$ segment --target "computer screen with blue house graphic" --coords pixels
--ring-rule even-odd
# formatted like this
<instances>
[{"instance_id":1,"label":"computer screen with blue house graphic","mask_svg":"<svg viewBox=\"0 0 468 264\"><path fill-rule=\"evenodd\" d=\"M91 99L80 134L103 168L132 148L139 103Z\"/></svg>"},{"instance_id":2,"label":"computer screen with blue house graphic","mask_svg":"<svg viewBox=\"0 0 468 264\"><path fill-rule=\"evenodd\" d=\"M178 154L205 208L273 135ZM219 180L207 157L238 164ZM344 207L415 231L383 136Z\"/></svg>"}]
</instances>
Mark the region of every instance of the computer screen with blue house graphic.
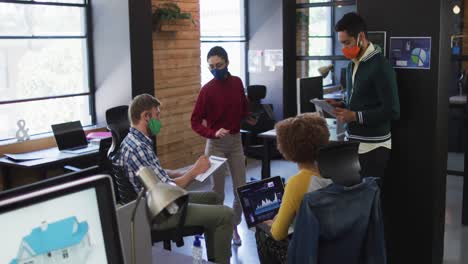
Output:
<instances>
[{"instance_id":1,"label":"computer screen with blue house graphic","mask_svg":"<svg viewBox=\"0 0 468 264\"><path fill-rule=\"evenodd\" d=\"M81 264L88 263L92 264L107 263L106 254L95 188L85 190L35 204L0 215L0 228L2 236L2 250L0 250L0 263L17 264L53 263Z\"/></svg>"}]
</instances>

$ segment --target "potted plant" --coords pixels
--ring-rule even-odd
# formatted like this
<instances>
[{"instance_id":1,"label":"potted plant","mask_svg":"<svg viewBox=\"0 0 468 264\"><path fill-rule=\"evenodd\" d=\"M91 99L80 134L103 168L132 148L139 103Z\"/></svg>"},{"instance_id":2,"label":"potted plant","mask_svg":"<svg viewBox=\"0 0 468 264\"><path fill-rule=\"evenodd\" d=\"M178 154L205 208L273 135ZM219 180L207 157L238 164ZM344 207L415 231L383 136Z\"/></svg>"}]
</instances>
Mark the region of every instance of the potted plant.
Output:
<instances>
[{"instance_id":1,"label":"potted plant","mask_svg":"<svg viewBox=\"0 0 468 264\"><path fill-rule=\"evenodd\" d=\"M306 11L302 11L296 11L296 25L301 26L301 27L304 26L308 25L309 21L309 15L304 12Z\"/></svg>"},{"instance_id":2,"label":"potted plant","mask_svg":"<svg viewBox=\"0 0 468 264\"><path fill-rule=\"evenodd\" d=\"M181 12L180 7L176 3L172 2L167 2L157 6L153 12L152 16L154 29L161 30L163 25L169 22L174 22L182 20L190 20L194 24L196 24L192 17L191 13Z\"/></svg>"}]
</instances>

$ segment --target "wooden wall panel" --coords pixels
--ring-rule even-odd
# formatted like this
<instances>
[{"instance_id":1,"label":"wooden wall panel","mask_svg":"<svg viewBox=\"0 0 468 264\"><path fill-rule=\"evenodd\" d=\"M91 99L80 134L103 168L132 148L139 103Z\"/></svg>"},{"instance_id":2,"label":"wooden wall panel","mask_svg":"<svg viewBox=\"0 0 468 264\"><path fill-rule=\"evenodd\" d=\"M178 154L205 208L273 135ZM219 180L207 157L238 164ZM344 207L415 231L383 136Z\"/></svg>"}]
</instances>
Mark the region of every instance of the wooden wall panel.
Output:
<instances>
[{"instance_id":1,"label":"wooden wall panel","mask_svg":"<svg viewBox=\"0 0 468 264\"><path fill-rule=\"evenodd\" d=\"M158 56L157 60L173 59L180 58L184 59L185 58L199 58L200 56L200 49L179 49L177 50L158 50ZM165 32L161 32L157 34L159 35L157 36L165 34Z\"/></svg>"},{"instance_id":2,"label":"wooden wall panel","mask_svg":"<svg viewBox=\"0 0 468 264\"><path fill-rule=\"evenodd\" d=\"M155 65L155 69L160 70L166 70L182 68L186 67L191 68L191 69L200 67L200 58L181 58L179 59L174 59L162 60L156 61L158 65Z\"/></svg>"},{"instance_id":3,"label":"wooden wall panel","mask_svg":"<svg viewBox=\"0 0 468 264\"><path fill-rule=\"evenodd\" d=\"M155 82L155 89L160 89L177 87L186 86L196 85L200 86L200 76L198 75L191 75L189 76L184 76L168 79L156 79ZM157 77L157 73L155 73L156 78Z\"/></svg>"},{"instance_id":4,"label":"wooden wall panel","mask_svg":"<svg viewBox=\"0 0 468 264\"><path fill-rule=\"evenodd\" d=\"M165 24L153 32L153 53L155 88L155 94L162 104L161 108L162 114L161 119L163 127L157 139L158 155L163 167L170 169L184 167L193 163L204 152L205 139L199 136L191 129L190 120L191 114L197 97L201 87L200 50L199 7L199 0L180 0L166 1L152 0L153 7L165 2L176 2L183 12L190 12L197 22L195 26L190 20L186 20Z\"/></svg>"},{"instance_id":5,"label":"wooden wall panel","mask_svg":"<svg viewBox=\"0 0 468 264\"><path fill-rule=\"evenodd\" d=\"M197 85L185 85L181 87L163 88L158 91L158 97L159 99L163 99L167 97L182 96L196 93L200 90L200 86L199 84Z\"/></svg>"}]
</instances>

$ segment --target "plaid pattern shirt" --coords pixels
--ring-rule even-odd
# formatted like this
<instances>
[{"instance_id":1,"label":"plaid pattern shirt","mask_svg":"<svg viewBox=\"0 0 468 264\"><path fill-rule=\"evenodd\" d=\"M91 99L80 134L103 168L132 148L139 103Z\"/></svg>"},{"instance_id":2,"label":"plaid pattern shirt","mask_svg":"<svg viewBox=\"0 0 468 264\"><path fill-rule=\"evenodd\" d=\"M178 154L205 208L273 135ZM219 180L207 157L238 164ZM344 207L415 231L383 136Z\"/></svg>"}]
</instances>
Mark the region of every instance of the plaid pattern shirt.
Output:
<instances>
[{"instance_id":1,"label":"plaid pattern shirt","mask_svg":"<svg viewBox=\"0 0 468 264\"><path fill-rule=\"evenodd\" d=\"M128 134L121 144L120 149L112 159L113 163L124 168L127 173L129 180L137 193L142 187L140 180L137 176L138 171L142 168L147 167L151 167L162 182L173 182L165 170L161 166L158 158L153 149L153 143L151 139L135 128L131 127Z\"/></svg>"}]
</instances>

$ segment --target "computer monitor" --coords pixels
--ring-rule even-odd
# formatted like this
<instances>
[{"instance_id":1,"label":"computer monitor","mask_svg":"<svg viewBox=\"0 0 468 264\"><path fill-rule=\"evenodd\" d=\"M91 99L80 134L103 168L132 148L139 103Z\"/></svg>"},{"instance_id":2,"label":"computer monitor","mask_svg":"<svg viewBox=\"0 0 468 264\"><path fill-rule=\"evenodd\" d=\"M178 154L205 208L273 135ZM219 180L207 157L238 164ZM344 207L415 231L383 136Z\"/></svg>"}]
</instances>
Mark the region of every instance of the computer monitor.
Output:
<instances>
[{"instance_id":1,"label":"computer monitor","mask_svg":"<svg viewBox=\"0 0 468 264\"><path fill-rule=\"evenodd\" d=\"M309 101L315 98L323 99L323 78L320 76L316 77L300 78L297 79L297 114L308 112L315 112L316 110L314 104Z\"/></svg>"},{"instance_id":2,"label":"computer monitor","mask_svg":"<svg viewBox=\"0 0 468 264\"><path fill-rule=\"evenodd\" d=\"M346 90L346 81L347 75L346 77L347 73L346 75L347 68L341 68L340 75L340 83L344 90L345 88Z\"/></svg>"},{"instance_id":3,"label":"computer monitor","mask_svg":"<svg viewBox=\"0 0 468 264\"><path fill-rule=\"evenodd\" d=\"M44 263L87 263L92 264L111 263L124 264L119 232L116 217L116 212L110 177L105 175L98 175L58 185L13 197L0 201L0 231L3 243L0 252L0 263L19 264Z\"/></svg>"},{"instance_id":4,"label":"computer monitor","mask_svg":"<svg viewBox=\"0 0 468 264\"><path fill-rule=\"evenodd\" d=\"M74 181L81 179L98 174L100 171L99 166L92 166L87 168L50 178L21 186L3 191L0 192L0 201L29 193L50 187Z\"/></svg>"}]
</instances>

